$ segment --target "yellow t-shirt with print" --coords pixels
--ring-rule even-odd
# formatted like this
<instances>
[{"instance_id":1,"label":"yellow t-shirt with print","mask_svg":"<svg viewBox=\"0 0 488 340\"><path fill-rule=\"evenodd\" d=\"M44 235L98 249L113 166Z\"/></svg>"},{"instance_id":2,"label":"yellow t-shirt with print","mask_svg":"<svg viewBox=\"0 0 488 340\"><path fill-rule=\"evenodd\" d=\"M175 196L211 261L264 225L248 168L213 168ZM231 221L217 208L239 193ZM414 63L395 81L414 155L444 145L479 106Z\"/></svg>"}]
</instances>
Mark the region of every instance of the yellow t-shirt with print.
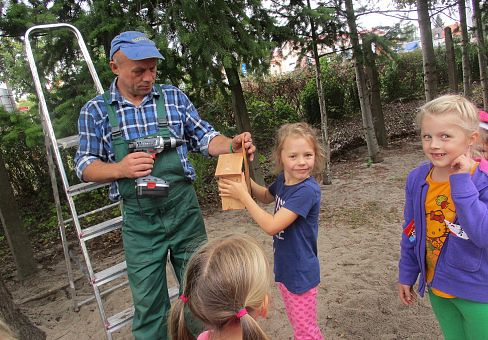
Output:
<instances>
[{"instance_id":1,"label":"yellow t-shirt with print","mask_svg":"<svg viewBox=\"0 0 488 340\"><path fill-rule=\"evenodd\" d=\"M453 222L456 216L454 203L452 201L449 181L443 182L436 182L432 180L431 171L426 180L429 185L429 189L427 193L425 202L426 222L426 280L429 285L433 278L436 264L443 245L449 233L445 220ZM449 298L454 296L442 292L432 287L432 292L439 296Z\"/></svg>"},{"instance_id":2,"label":"yellow t-shirt with print","mask_svg":"<svg viewBox=\"0 0 488 340\"><path fill-rule=\"evenodd\" d=\"M436 264L443 245L449 233L449 229L445 221L453 223L456 217L456 213L455 206L452 200L450 185L449 181L441 182L437 182L432 179L432 169L426 179L426 181L429 185L429 189L426 196L425 206L426 216L426 280L429 285L433 278ZM447 298L453 298L454 296L443 292L432 287L432 292L439 296ZM474 173L478 164L477 162L470 172Z\"/></svg>"}]
</instances>

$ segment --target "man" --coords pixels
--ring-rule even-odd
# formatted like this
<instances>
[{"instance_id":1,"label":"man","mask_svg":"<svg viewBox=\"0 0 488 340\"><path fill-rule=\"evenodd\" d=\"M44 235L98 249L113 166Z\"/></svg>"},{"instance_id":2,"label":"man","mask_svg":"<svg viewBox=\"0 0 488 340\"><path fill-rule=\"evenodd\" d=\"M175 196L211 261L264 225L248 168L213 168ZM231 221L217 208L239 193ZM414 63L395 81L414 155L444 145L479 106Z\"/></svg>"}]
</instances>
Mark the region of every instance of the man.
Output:
<instances>
[{"instance_id":1,"label":"man","mask_svg":"<svg viewBox=\"0 0 488 340\"><path fill-rule=\"evenodd\" d=\"M75 159L77 174L82 181L111 182L109 197L113 200L123 199L123 223L122 233L128 274L135 310L132 331L136 339L167 339L166 316L170 303L167 291L166 268L167 254L170 249L170 259L180 283L185 264L197 246L206 239L204 223L192 183L196 174L188 159L188 152L193 151L208 156L214 156L235 151L240 153L243 141L251 160L255 151L250 133L246 132L231 139L220 134L208 123L200 118L196 110L185 94L175 87L168 85L155 85L158 59L164 59L153 42L140 32L127 31L112 39L109 66L116 76L105 96L99 95L85 104L81 111L78 124L80 141ZM129 152L129 143L136 139L153 136L170 137L183 139L183 145L166 149L154 158L146 152ZM165 197L137 197L135 186L135 179L150 175L169 181L169 195Z\"/></svg>"}]
</instances>

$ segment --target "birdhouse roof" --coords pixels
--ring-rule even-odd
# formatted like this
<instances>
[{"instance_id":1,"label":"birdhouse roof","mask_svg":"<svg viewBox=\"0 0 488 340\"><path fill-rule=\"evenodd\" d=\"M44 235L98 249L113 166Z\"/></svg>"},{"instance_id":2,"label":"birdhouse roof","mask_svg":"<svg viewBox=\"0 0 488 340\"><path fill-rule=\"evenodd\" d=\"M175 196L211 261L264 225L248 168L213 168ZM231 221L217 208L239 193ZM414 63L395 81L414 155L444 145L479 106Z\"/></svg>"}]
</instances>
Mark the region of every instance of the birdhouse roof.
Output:
<instances>
[{"instance_id":1,"label":"birdhouse roof","mask_svg":"<svg viewBox=\"0 0 488 340\"><path fill-rule=\"evenodd\" d=\"M241 153L233 153L231 154L223 154L219 156L217 165L215 173L215 176L234 175L242 174L243 154Z\"/></svg>"}]
</instances>

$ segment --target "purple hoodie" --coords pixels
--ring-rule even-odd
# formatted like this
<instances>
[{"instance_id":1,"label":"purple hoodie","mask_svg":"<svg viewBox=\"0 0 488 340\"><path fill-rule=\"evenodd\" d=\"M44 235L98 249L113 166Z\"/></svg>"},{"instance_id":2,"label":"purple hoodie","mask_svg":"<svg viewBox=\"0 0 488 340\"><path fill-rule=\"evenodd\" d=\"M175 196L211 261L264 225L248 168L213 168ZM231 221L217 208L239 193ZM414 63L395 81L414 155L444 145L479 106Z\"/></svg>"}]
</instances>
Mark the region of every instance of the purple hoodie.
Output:
<instances>
[{"instance_id":1,"label":"purple hoodie","mask_svg":"<svg viewBox=\"0 0 488 340\"><path fill-rule=\"evenodd\" d=\"M456 208L456 219L455 223L460 225L470 239L464 239L450 233L447 237L443 246L437 262L433 279L431 283L432 287L460 298L484 303L488 303L488 161L481 160L480 165L473 174L455 174L450 176L451 196ZM425 180L432 166L430 163L425 163L409 172L406 183L406 200L405 204L403 230L415 230L414 236L407 232L402 232L401 253L399 264L399 283L412 286L417 280L420 273L419 294L423 296L426 284L425 280L426 224L425 200L428 189L428 185Z\"/></svg>"}]
</instances>

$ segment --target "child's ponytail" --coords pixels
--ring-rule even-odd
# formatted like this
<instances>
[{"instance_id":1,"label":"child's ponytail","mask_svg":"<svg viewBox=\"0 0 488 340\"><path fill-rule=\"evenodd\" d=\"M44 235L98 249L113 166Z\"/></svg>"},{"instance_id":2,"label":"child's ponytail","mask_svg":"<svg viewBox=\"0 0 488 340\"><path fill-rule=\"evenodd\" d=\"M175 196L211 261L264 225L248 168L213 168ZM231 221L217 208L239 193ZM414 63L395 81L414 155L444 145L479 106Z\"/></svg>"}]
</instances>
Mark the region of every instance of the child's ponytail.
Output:
<instances>
[{"instance_id":1,"label":"child's ponytail","mask_svg":"<svg viewBox=\"0 0 488 340\"><path fill-rule=\"evenodd\" d=\"M188 328L186 324L184 308L186 303L188 302L188 298L186 294L182 294L177 301L174 302L168 319L169 334L170 334L172 339L185 340L195 340L195 338Z\"/></svg>"},{"instance_id":2,"label":"child's ponytail","mask_svg":"<svg viewBox=\"0 0 488 340\"><path fill-rule=\"evenodd\" d=\"M255 318L250 315L246 311L245 315L243 315L239 318L239 313L238 315L240 322L242 330L242 340L269 340L268 336L264 332L259 325Z\"/></svg>"}]
</instances>

